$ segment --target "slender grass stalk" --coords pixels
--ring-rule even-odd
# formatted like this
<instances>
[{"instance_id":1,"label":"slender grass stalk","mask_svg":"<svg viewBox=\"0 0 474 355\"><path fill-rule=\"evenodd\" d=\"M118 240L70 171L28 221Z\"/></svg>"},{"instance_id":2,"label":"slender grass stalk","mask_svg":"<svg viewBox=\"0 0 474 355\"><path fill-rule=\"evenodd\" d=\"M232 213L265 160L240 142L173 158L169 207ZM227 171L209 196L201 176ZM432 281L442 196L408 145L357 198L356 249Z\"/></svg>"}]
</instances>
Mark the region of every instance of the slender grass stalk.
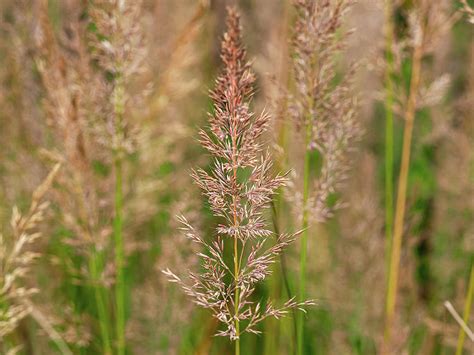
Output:
<instances>
[{"instance_id":1,"label":"slender grass stalk","mask_svg":"<svg viewBox=\"0 0 474 355\"><path fill-rule=\"evenodd\" d=\"M115 262L117 270L116 289L116 314L117 350L118 354L125 354L125 291L124 268L124 250L122 229L123 225L122 212L123 203L122 188L122 162L120 158L117 158L115 162L116 179L115 186L115 207L114 230L115 252Z\"/></svg>"},{"instance_id":2,"label":"slender grass stalk","mask_svg":"<svg viewBox=\"0 0 474 355\"><path fill-rule=\"evenodd\" d=\"M239 290L238 279L240 271L239 271L238 248L238 240L236 236L234 239L234 265L235 285L236 289L234 302L236 319L235 320L235 326L237 339L235 341L235 355L240 355L240 323L238 318L239 308Z\"/></svg>"},{"instance_id":3,"label":"slender grass stalk","mask_svg":"<svg viewBox=\"0 0 474 355\"><path fill-rule=\"evenodd\" d=\"M48 336L56 345L60 351L64 355L73 355L73 353L69 347L60 334L56 331L54 327L50 322L47 317L44 316L39 310L35 308L30 300L25 300L25 305L26 303L31 310L31 314L32 318L36 321Z\"/></svg>"},{"instance_id":4,"label":"slender grass stalk","mask_svg":"<svg viewBox=\"0 0 474 355\"><path fill-rule=\"evenodd\" d=\"M341 208L340 204L330 202L330 198L340 188L347 177L350 168L349 155L353 145L360 136L359 124L355 118L356 102L351 93L353 69L343 74L338 71L338 59L345 46L346 37L350 34L342 29L343 18L353 2L344 0L339 1L323 0L317 1L300 0L295 1L296 19L293 31L293 64L295 91L291 96L292 114L303 135L305 153L303 179L303 196L302 229L299 280L299 298L304 299L306 295L306 276L308 228L311 221L321 223L332 217L337 209ZM310 190L311 165L310 161L312 152L317 152L321 162L319 173L312 179L315 188ZM304 317L299 315L297 325L298 331L297 354L302 355L304 346Z\"/></svg>"},{"instance_id":5,"label":"slender grass stalk","mask_svg":"<svg viewBox=\"0 0 474 355\"><path fill-rule=\"evenodd\" d=\"M126 324L126 295L128 291L125 279L125 261L123 230L123 194L123 181L125 158L128 154L134 151L136 142L134 133L139 129L125 117L125 108L133 108L132 102L136 102L146 97L146 92L126 93L126 87L133 79L141 74L146 66L144 62L146 55L144 32L141 26L141 13L142 5L141 1L114 0L94 2L90 12L97 30L95 46L98 63L106 73L111 73L111 81L107 75L105 87L112 89L110 105L105 112L104 120L105 126L100 127L100 133L105 134L101 139L111 151L113 161L114 187L113 198L114 202L113 233L116 281L114 290L115 298L115 347L117 354L123 355L126 350L125 328ZM112 127L112 136L110 136L110 127Z\"/></svg>"},{"instance_id":6,"label":"slender grass stalk","mask_svg":"<svg viewBox=\"0 0 474 355\"><path fill-rule=\"evenodd\" d=\"M236 333L235 348L235 355L240 355L240 333L239 310L239 302L240 298L239 285L239 277L240 273L239 260L238 235L234 235L234 274L235 282L234 305L235 309L234 313L235 317L235 329ZM232 154L231 161L232 159L233 182L234 187L237 191L237 147L237 138L234 133L232 136ZM233 218L234 228L237 230L239 227L239 221L237 213L237 200L236 196L233 196ZM233 120L235 126L238 119L237 115L234 115ZM234 128L233 131L237 131Z\"/></svg>"},{"instance_id":7,"label":"slender grass stalk","mask_svg":"<svg viewBox=\"0 0 474 355\"><path fill-rule=\"evenodd\" d=\"M405 125L404 129L401 167L399 177L394 229L392 242L387 295L386 300L386 320L384 336L384 341L386 345L390 344L395 311L399 274L402 238L406 205L406 198L411 146L416 109L417 97L420 82L422 54L422 43L416 43L412 57L412 66L410 86L408 101L405 116Z\"/></svg>"},{"instance_id":8,"label":"slender grass stalk","mask_svg":"<svg viewBox=\"0 0 474 355\"><path fill-rule=\"evenodd\" d=\"M304 300L306 296L306 275L307 253L308 227L309 227L309 210L307 205L309 197L310 175L310 158L311 150L308 148L310 143L311 135L311 126L307 125L304 165L303 198L303 216L302 225L303 231L301 239L300 264L299 283L299 299ZM298 316L297 325L297 353L300 355L304 354L304 314L300 313Z\"/></svg>"},{"instance_id":9,"label":"slender grass stalk","mask_svg":"<svg viewBox=\"0 0 474 355\"><path fill-rule=\"evenodd\" d=\"M263 354L267 355L271 355L275 354L280 335L279 326L276 320L272 319L268 319L265 324L265 334L263 348ZM283 270L283 265L284 259L283 255L280 255L280 266L275 265L273 270L274 274L273 278L269 282L270 295L271 295L273 299L278 299L281 297L282 285L282 280L285 284L286 289L286 276L287 276ZM278 235L279 227L279 207L281 203L281 196L275 196L271 202L271 208L272 212L271 217L275 235Z\"/></svg>"},{"instance_id":10,"label":"slender grass stalk","mask_svg":"<svg viewBox=\"0 0 474 355\"><path fill-rule=\"evenodd\" d=\"M278 223L278 222L282 213L284 213L283 206L283 200L280 195L276 200L272 201L271 205L272 209L272 217L274 230L276 235L278 235L282 232ZM285 289L287 297L289 298L293 297L293 292L291 289L288 272L288 268L285 256L282 253L280 256L281 278L283 282ZM274 337L267 336L265 346L265 354L272 355L276 352ZM293 347L297 342L297 319L298 315L294 309L292 310L293 330ZM276 290L280 291L281 285L279 282L274 285ZM273 327L269 329L268 334L274 334L273 329L276 329ZM291 352L295 352L292 349Z\"/></svg>"},{"instance_id":11,"label":"slender grass stalk","mask_svg":"<svg viewBox=\"0 0 474 355\"><path fill-rule=\"evenodd\" d=\"M236 317L235 322L235 326L237 338L235 341L235 355L240 355L240 323L238 318L239 306L239 292L238 279L239 271L238 248L238 241L236 236L234 239L234 263L235 283L236 287L234 303L235 305L235 313Z\"/></svg>"},{"instance_id":12,"label":"slender grass stalk","mask_svg":"<svg viewBox=\"0 0 474 355\"><path fill-rule=\"evenodd\" d=\"M93 281L94 285L94 294L97 306L99 320L99 324L101 335L102 345L104 354L112 354L112 349L110 339L110 333L109 331L110 327L105 299L106 297L104 290L100 283L99 259L99 255L95 247L93 247L92 254L89 261L89 267Z\"/></svg>"},{"instance_id":13,"label":"slender grass stalk","mask_svg":"<svg viewBox=\"0 0 474 355\"><path fill-rule=\"evenodd\" d=\"M292 297L293 292L292 294L291 287L289 281L288 273L287 269L286 260L283 254L280 257L281 266L282 272L282 276L285 287L286 292L288 297ZM280 199L276 201L276 203L272 200L272 215L274 216L273 220L275 233L277 234L280 233L280 228L277 223L276 223L279 218L279 214L278 209L280 206L278 205L282 203ZM296 330L296 325L295 328Z\"/></svg>"},{"instance_id":14,"label":"slender grass stalk","mask_svg":"<svg viewBox=\"0 0 474 355\"><path fill-rule=\"evenodd\" d=\"M385 0L385 42L386 60L385 83L385 145L385 219L386 249L387 270L389 266L389 260L393 228L393 173L394 149L394 139L393 104L394 96L392 76L393 74L393 55L392 51L393 37L392 4L392 0Z\"/></svg>"},{"instance_id":15,"label":"slender grass stalk","mask_svg":"<svg viewBox=\"0 0 474 355\"><path fill-rule=\"evenodd\" d=\"M115 153L114 165L115 171L114 214L113 228L115 248L116 284L115 290L116 304L116 326L117 348L117 353L121 355L125 354L125 296L124 263L123 221L123 157L120 142L123 136L122 127L122 123L124 111L124 87L121 76L117 75L116 86L114 92L114 99L115 127L117 131L118 147Z\"/></svg>"},{"instance_id":16,"label":"slender grass stalk","mask_svg":"<svg viewBox=\"0 0 474 355\"><path fill-rule=\"evenodd\" d=\"M284 25L281 29L280 35L282 39L282 52L279 73L279 82L286 84L288 91L291 91L291 81L289 75L288 59L289 55L288 37L289 27L288 29L290 6L290 2L284 2L282 16ZM289 121L287 117L288 107L288 100L284 99L278 111L282 113L279 121L278 134L278 145L281 149L281 158L279 161L279 171L285 171L288 169L287 156L288 149ZM282 284L282 280L288 298L293 297L289 281L287 265L283 252L280 256L280 263L279 268L275 268L275 272L272 287L272 292L275 299L281 298ZM274 334L274 336L266 336L264 339L264 353L268 355L272 355L276 353L280 337L280 327L276 320L269 320L267 324L266 334ZM285 213L285 202L281 189L271 202L273 227L276 236L280 235L281 231L281 218ZM293 323L293 335L292 344L297 344L297 330L296 319L297 315L294 309L292 313Z\"/></svg>"},{"instance_id":17,"label":"slender grass stalk","mask_svg":"<svg viewBox=\"0 0 474 355\"><path fill-rule=\"evenodd\" d=\"M464 308L463 319L464 323L467 324L470 316L472 303L474 292L474 263L472 263L471 266L470 276L468 290L466 297ZM462 327L460 327L457 345L456 351L456 355L462 355L466 333Z\"/></svg>"}]
</instances>

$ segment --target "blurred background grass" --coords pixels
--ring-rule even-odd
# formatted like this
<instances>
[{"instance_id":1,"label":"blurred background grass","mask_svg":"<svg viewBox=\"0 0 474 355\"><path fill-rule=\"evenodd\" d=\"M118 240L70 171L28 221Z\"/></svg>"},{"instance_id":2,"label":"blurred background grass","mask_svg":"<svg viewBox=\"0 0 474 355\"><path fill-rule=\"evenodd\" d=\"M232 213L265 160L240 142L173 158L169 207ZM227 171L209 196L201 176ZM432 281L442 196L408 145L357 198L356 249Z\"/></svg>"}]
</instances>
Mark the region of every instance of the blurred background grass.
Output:
<instances>
[{"instance_id":1,"label":"blurred background grass","mask_svg":"<svg viewBox=\"0 0 474 355\"><path fill-rule=\"evenodd\" d=\"M226 1L144 0L142 18L148 43L146 78L154 84L144 109L134 113L149 135L147 149L127 157L124 225L127 259L125 273L126 284L127 352L139 354L231 354L233 347L226 339L213 336L218 326L207 312L196 309L175 285L166 283L159 270L165 267L197 268L193 250L178 231L177 214L191 215L207 238L212 238L216 221L188 174L192 167L205 167L210 161L196 140L198 128L206 125L206 112L212 110L206 89L211 88L220 66L219 43L223 33ZM448 72L452 81L439 106L417 112L410 167L396 334L402 354L454 354L459 327L442 304L449 299L462 314L474 249L474 180L473 139L474 46L472 25L460 18L424 61L426 77L433 80ZM319 302L305 317L305 354L376 354L383 334L386 276L384 221L384 106L379 94L385 82L378 67L383 57L383 2L359 0L347 16L346 27L356 29L341 60L341 71L349 59L362 60L356 79L356 91L361 99L360 118L366 134L352 158L355 168L341 196L348 203L329 223L312 228L308 252L308 295ZM0 5L1 22L0 33L0 220L7 229L12 205L27 208L30 194L48 170L49 163L42 153L43 148L54 150L57 145L44 104L45 96L37 66L35 38L40 1L3 0ZM33 301L78 354L101 354L94 290L84 272L85 256L71 240L75 233L59 219L61 204L55 202L45 227L45 236L36 248L43 254L26 281L39 287ZM258 77L255 107L266 107L278 118L278 91L272 78L284 83L288 75L288 41L294 14L287 0L243 0L238 2L243 16L244 39ZM279 322L269 320L262 324L260 336L242 335L242 354L289 354L293 352L293 315ZM33 319L25 318L6 344L23 344L23 354L51 354L59 351ZM67 26L83 5L80 1L49 0L47 13L60 45ZM257 299L288 297L277 265L275 274L257 289ZM396 38L404 39L411 1L401 1L393 17ZM403 120L396 114L394 125L394 171L396 180L400 166ZM298 278L298 246L285 253L290 288L295 292ZM409 87L411 60L403 59L398 64L402 71L394 79L397 88ZM280 228L293 231L299 227L290 216L288 203L280 200ZM92 167L97 179L108 180L113 169L107 160L96 160ZM287 137L288 156L297 166L301 161L294 135ZM104 283L108 285L107 256L112 251L104 249ZM279 120L267 142L279 142ZM466 340L466 354L473 352L472 342ZM459 2L445 0L453 10L459 7Z\"/></svg>"}]
</instances>

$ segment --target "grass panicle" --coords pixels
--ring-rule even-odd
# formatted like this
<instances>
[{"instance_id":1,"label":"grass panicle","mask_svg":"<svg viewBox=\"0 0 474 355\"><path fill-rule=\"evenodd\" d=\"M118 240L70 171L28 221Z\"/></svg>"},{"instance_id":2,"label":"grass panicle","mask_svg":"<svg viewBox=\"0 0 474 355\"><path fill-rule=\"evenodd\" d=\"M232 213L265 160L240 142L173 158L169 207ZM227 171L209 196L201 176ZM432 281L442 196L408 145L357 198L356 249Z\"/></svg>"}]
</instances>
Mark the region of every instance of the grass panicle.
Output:
<instances>
[{"instance_id":1,"label":"grass panicle","mask_svg":"<svg viewBox=\"0 0 474 355\"><path fill-rule=\"evenodd\" d=\"M45 201L45 196L50 189L60 169L60 165L58 163L33 193L30 206L26 214L22 214L16 206L13 209L10 224L13 233L7 238L4 234L0 234L0 347L3 351L6 345L4 341L18 326L21 321L34 310L29 298L40 290L21 283L31 271L35 260L40 256L29 248L41 237L41 233L38 229L45 217L46 212L49 206L49 202Z\"/></svg>"},{"instance_id":2,"label":"grass panicle","mask_svg":"<svg viewBox=\"0 0 474 355\"><path fill-rule=\"evenodd\" d=\"M296 210L300 218L303 232L301 240L299 275L299 288L298 297L302 300L306 298L306 287L307 247L311 224L315 222L321 223L331 218L338 209L343 205L339 202L330 201L340 189L348 174L350 167L348 159L361 132L356 116L356 100L351 95L351 80L353 68L341 79L336 80L338 69L338 55L344 47L348 32L340 33L343 19L350 7L352 1L323 1L317 2L301 0L294 3L297 14L293 38L293 69L295 85L295 93L290 96L291 113L297 126L301 132L304 151L303 182L302 189L295 189L291 201L296 206L300 206ZM304 354L304 319L301 313L297 319L298 354ZM312 166L312 158L317 153L321 158L321 167ZM318 176L314 176L314 170L319 171Z\"/></svg>"},{"instance_id":3,"label":"grass panicle","mask_svg":"<svg viewBox=\"0 0 474 355\"><path fill-rule=\"evenodd\" d=\"M268 154L262 154L263 147L259 140L268 125L269 117L265 112L256 116L250 111L249 103L253 93L254 76L246 59L246 51L241 42L241 32L239 16L235 9L228 8L227 29L222 42L221 57L224 67L210 95L214 105L214 113L209 115L210 131L200 131L201 142L214 158L210 174L200 168L193 173L193 177L207 198L212 211L221 221L216 230L217 237L210 243L203 239L186 220L182 219L186 236L203 248L201 255L204 273L190 275L190 285L168 269L164 271L171 281L180 284L186 293L199 305L210 310L224 327L216 335L228 337L235 342L235 353L240 355L240 336L246 332L258 334L257 324L268 317L282 317L292 308L300 308L313 303L309 301L296 302L293 298L276 308L270 301L264 308L250 299L257 283L265 279L271 272L271 266L281 252L295 240L297 234L281 234L274 245L267 247L265 241L273 234L266 226L262 211L270 202L275 191L286 182L284 176L271 176L272 163ZM225 250L231 245L233 265L228 265L225 259ZM231 276L232 282L226 283L225 278Z\"/></svg>"}]
</instances>

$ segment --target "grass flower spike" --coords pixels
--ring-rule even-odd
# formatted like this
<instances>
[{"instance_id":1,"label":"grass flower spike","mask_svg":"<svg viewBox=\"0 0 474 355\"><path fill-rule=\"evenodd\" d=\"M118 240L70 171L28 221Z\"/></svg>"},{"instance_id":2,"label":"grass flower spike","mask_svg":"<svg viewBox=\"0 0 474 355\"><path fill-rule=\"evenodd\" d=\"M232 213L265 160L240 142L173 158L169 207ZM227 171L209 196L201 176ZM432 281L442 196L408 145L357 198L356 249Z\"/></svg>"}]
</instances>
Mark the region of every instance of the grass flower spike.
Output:
<instances>
[{"instance_id":1,"label":"grass flower spike","mask_svg":"<svg viewBox=\"0 0 474 355\"><path fill-rule=\"evenodd\" d=\"M299 284L299 300L306 299L306 287L307 249L309 230L313 223L323 223L333 216L336 210L342 208L342 203L335 199L347 177L351 167L349 156L361 134L360 124L357 119L357 101L352 95L352 85L353 69L338 79L338 57L344 47L348 33L343 31L340 35L344 17L353 2L344 0L338 1L325 0L319 1L299 0L294 3L297 16L293 37L293 72L295 83L295 93L290 96L290 111L297 127L301 133L304 151L304 161L302 189L295 189L289 197L301 221L302 229ZM297 319L298 355L303 353L304 319L301 314ZM313 172L318 170L312 162L315 153L321 157L321 165L318 176L313 179Z\"/></svg>"},{"instance_id":2,"label":"grass flower spike","mask_svg":"<svg viewBox=\"0 0 474 355\"><path fill-rule=\"evenodd\" d=\"M256 116L250 110L249 103L253 94L254 75L246 58L246 52L241 43L241 33L238 13L232 7L228 11L227 30L222 43L221 57L224 64L223 71L216 81L216 86L210 95L214 104L214 113L210 115L210 132L201 131L201 144L214 156L213 171L208 173L200 169L194 172L193 177L206 196L214 215L222 219L216 230L217 238L210 243L196 233L186 220L182 219L186 236L203 247L204 252L200 255L204 272L200 274L190 274L190 283L185 282L168 270L164 271L171 280L180 284L184 290L198 305L211 310L213 314L225 327L216 334L236 341L236 353L240 353L239 338L243 332L259 333L255 325L269 316L278 318L287 313L288 309L313 304L309 301L297 302L290 298L280 309L267 302L265 308L251 299L256 283L266 278L271 272L270 266L283 249L295 240L297 234L285 234L278 236L276 244L266 247L266 239L273 234L266 226L263 213L276 189L285 184L285 176L272 176L272 162L268 154L264 154L260 138L268 126L269 116L265 113ZM232 245L233 265L228 265L225 258L225 250Z\"/></svg>"}]
</instances>

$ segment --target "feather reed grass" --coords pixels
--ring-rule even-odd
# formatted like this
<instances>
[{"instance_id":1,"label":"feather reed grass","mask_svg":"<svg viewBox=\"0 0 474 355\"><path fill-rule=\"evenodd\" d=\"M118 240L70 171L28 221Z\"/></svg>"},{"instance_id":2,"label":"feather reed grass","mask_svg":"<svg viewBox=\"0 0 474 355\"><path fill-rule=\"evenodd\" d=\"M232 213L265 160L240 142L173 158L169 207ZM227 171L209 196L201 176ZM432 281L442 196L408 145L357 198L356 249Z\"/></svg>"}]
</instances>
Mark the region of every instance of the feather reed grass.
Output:
<instances>
[{"instance_id":1,"label":"feather reed grass","mask_svg":"<svg viewBox=\"0 0 474 355\"><path fill-rule=\"evenodd\" d=\"M77 234L74 243L79 247L78 252L87 258L92 287L94 288L103 352L110 355L113 351L112 318L109 312L109 295L105 279L108 243L105 238L109 233L111 218L115 261L115 309L114 320L117 349L119 354L125 354L126 296L128 292L125 277L126 261L124 235L124 188L125 162L130 153L135 152L137 130L131 116L131 112L145 96L148 90L132 93L128 88L136 76L144 72L144 38L139 20L141 8L141 2L104 0L77 7L72 20L65 29L64 45L57 40L48 17L48 1L40 2L40 19L36 34L38 50L37 63L47 95L46 105L54 135L62 151L47 151L45 155L54 160L65 162L67 172L62 182L64 188L60 191L62 210L66 224ZM113 169L112 178L97 173L93 167L98 164L105 167L111 162ZM113 213L99 205L112 207ZM84 19L84 14L91 16Z\"/></svg>"},{"instance_id":2,"label":"feather reed grass","mask_svg":"<svg viewBox=\"0 0 474 355\"><path fill-rule=\"evenodd\" d=\"M319 2L300 0L295 2L297 17L293 37L293 69L296 88L295 93L290 96L291 113L301 133L304 150L302 193L296 191L292 202L301 208L297 210L301 217L302 230L299 273L299 289L298 296L300 300L306 299L307 261L307 244L312 222L324 222L334 215L335 211L343 206L338 202L330 202L337 193L346 179L350 166L348 156L361 133L356 117L356 101L351 95L351 80L353 68L340 80L336 80L337 64L337 56L344 47L348 32L339 34L344 16L350 8L351 1L335 1L325 0ZM304 354L304 322L303 313L297 317L297 353ZM319 154L322 162L320 167L312 166L312 158L316 152ZM313 179L314 171L319 172L317 178Z\"/></svg>"},{"instance_id":3,"label":"feather reed grass","mask_svg":"<svg viewBox=\"0 0 474 355\"><path fill-rule=\"evenodd\" d=\"M132 100L138 100L141 95L132 96L127 90L127 86L136 75L142 73L145 55L144 37L140 23L141 1L104 0L96 2L91 14L99 34L96 38L97 57L103 69L113 77L109 84L112 103L107 118L112 127L111 138L109 142L113 157L114 177L114 207L113 230L116 279L115 288L116 331L117 353L121 355L125 354L126 348L125 330L127 317L126 312L127 283L125 279L125 245L123 231L124 218L123 214L124 204L124 160L127 153L134 151L136 131L130 118L129 108Z\"/></svg>"},{"instance_id":4,"label":"feather reed grass","mask_svg":"<svg viewBox=\"0 0 474 355\"><path fill-rule=\"evenodd\" d=\"M200 131L201 143L215 158L212 172L208 173L201 169L194 172L193 177L206 196L214 214L223 221L217 228L217 239L210 243L205 241L183 217L182 221L187 237L204 248L204 253L199 254L205 271L200 274L190 273L190 285L168 269L164 270L170 281L180 284L185 292L199 305L210 310L224 327L216 335L228 337L235 342L235 355L240 354L240 338L243 333L261 333L255 326L268 317L280 318L293 308L302 308L314 302L289 300L280 307L276 307L269 301L264 308L251 299L256 283L265 279L271 272L271 266L284 249L295 240L297 234L283 234L278 237L276 244L270 247L265 247L265 241L273 233L266 228L262 213L275 191L286 182L284 176L271 177L272 164L269 155L262 155L263 145L258 141L268 125L269 117L265 112L255 117L250 111L249 102L253 94L253 85L255 78L246 59L246 51L241 43L240 18L235 8L228 8L227 31L222 42L221 57L224 64L223 72L216 81L216 86L210 95L214 104L214 113L209 117L210 132ZM227 244L231 245L233 265L229 266L225 260L224 251ZM224 282L227 277L233 280L229 283ZM227 243L222 237L231 239Z\"/></svg>"},{"instance_id":5,"label":"feather reed grass","mask_svg":"<svg viewBox=\"0 0 474 355\"><path fill-rule=\"evenodd\" d=\"M58 198L65 225L75 232L74 244L82 249L87 249L88 269L93 286L104 353L111 354L112 348L107 293L102 281L103 267L103 242L99 240L98 235L103 227L99 222L101 214L97 207L102 184L95 179L92 169L93 161L96 157L94 151L95 145L89 133L87 118L91 109L86 91L94 86L96 91L102 89L89 64L91 59L86 50L84 23L79 22L79 13L72 22L69 48L73 51L73 55L61 49L48 16L48 1L42 1L40 9L40 19L36 34L38 52L36 60L46 93L45 103L51 128L61 150L44 152L50 158L63 163L65 172L61 182L62 188L58 192Z\"/></svg>"},{"instance_id":6,"label":"feather reed grass","mask_svg":"<svg viewBox=\"0 0 474 355\"><path fill-rule=\"evenodd\" d=\"M443 96L449 81L446 77L441 77L426 88L422 85L422 61L425 55L433 50L434 45L445 31L451 27L456 16L448 16L445 6L441 3L435 3L423 0L416 3L409 19L410 28L409 43L411 50L411 71L407 99L401 102L406 102L403 114L404 124L401 163L398 180L398 188L396 200L394 227L390 250L390 261L388 275L385 316L384 344L381 351L389 351L394 326L399 277L402 242L405 225L405 220L410 163L415 117L418 110L438 103Z\"/></svg>"},{"instance_id":7,"label":"feather reed grass","mask_svg":"<svg viewBox=\"0 0 474 355\"><path fill-rule=\"evenodd\" d=\"M0 354L72 354L267 353L420 353L469 352L473 346L468 314L472 313L473 275L464 283L466 259L472 259L472 185L472 24L472 0L407 1L387 0L383 2L343 0L246 1L243 14L250 51L255 52L255 76L246 57L238 13L230 9L221 52L222 71L216 75L217 32L224 26L225 1L121 0L2 0L0 8L0 223L7 225L14 205L11 231L5 229L0 240ZM31 193L42 179L45 161L62 164L50 189L51 209L45 204L46 195L37 203L38 218L30 215ZM385 96L378 103L365 94L353 95L358 83L361 93L380 84ZM275 103L275 121L258 109L267 93ZM373 64L350 66L351 60L375 50L378 55ZM446 14L455 9L467 18L449 29L451 33L434 42L453 23ZM324 300L323 305L305 315L298 310L310 305L305 294ZM202 124L208 106L209 127L200 132L201 148L190 140ZM363 154L353 151L360 134L359 121L369 123L366 136L360 143ZM276 80L286 89L278 91L263 74L279 66ZM446 301L444 305L454 319L447 323L442 300L455 299L461 313ZM200 90L218 76L210 96ZM371 75L373 67L384 69L382 78ZM346 23L359 30L355 37L345 30ZM189 185L189 166L200 167L190 174L197 186ZM384 341L383 325L390 329L390 339ZM38 222L25 229L28 218ZM279 147L272 149L272 132ZM358 167L352 179L351 166ZM46 237L36 238L39 229ZM283 322L278 317L292 314ZM302 232L284 234L296 228Z\"/></svg>"},{"instance_id":8,"label":"feather reed grass","mask_svg":"<svg viewBox=\"0 0 474 355\"><path fill-rule=\"evenodd\" d=\"M402 159L398 183L398 189L395 216L395 220L393 236L393 240L391 244L391 253L389 271L386 310L386 316L385 341L390 342L394 319L397 289L399 273L399 268L401 252L402 236L404 225L409 164L416 106L416 101L420 83L422 52L422 45L421 41L423 34L419 32L419 36L414 44L415 45L412 58L412 70L409 94L407 106L404 117L405 119L405 125L403 138ZM423 31L420 26L419 31Z\"/></svg>"},{"instance_id":9,"label":"feather reed grass","mask_svg":"<svg viewBox=\"0 0 474 355\"><path fill-rule=\"evenodd\" d=\"M31 270L34 262L40 255L27 249L41 237L41 233L37 230L39 225L43 221L49 205L44 199L60 169L60 165L58 163L33 193L31 204L27 213L23 215L15 205L13 209L10 223L12 230L12 237L7 239L0 233L0 346L5 350L7 335L11 334L17 327L20 321L32 312L32 306L29 297L39 291L37 289L21 285L21 281Z\"/></svg>"}]
</instances>

